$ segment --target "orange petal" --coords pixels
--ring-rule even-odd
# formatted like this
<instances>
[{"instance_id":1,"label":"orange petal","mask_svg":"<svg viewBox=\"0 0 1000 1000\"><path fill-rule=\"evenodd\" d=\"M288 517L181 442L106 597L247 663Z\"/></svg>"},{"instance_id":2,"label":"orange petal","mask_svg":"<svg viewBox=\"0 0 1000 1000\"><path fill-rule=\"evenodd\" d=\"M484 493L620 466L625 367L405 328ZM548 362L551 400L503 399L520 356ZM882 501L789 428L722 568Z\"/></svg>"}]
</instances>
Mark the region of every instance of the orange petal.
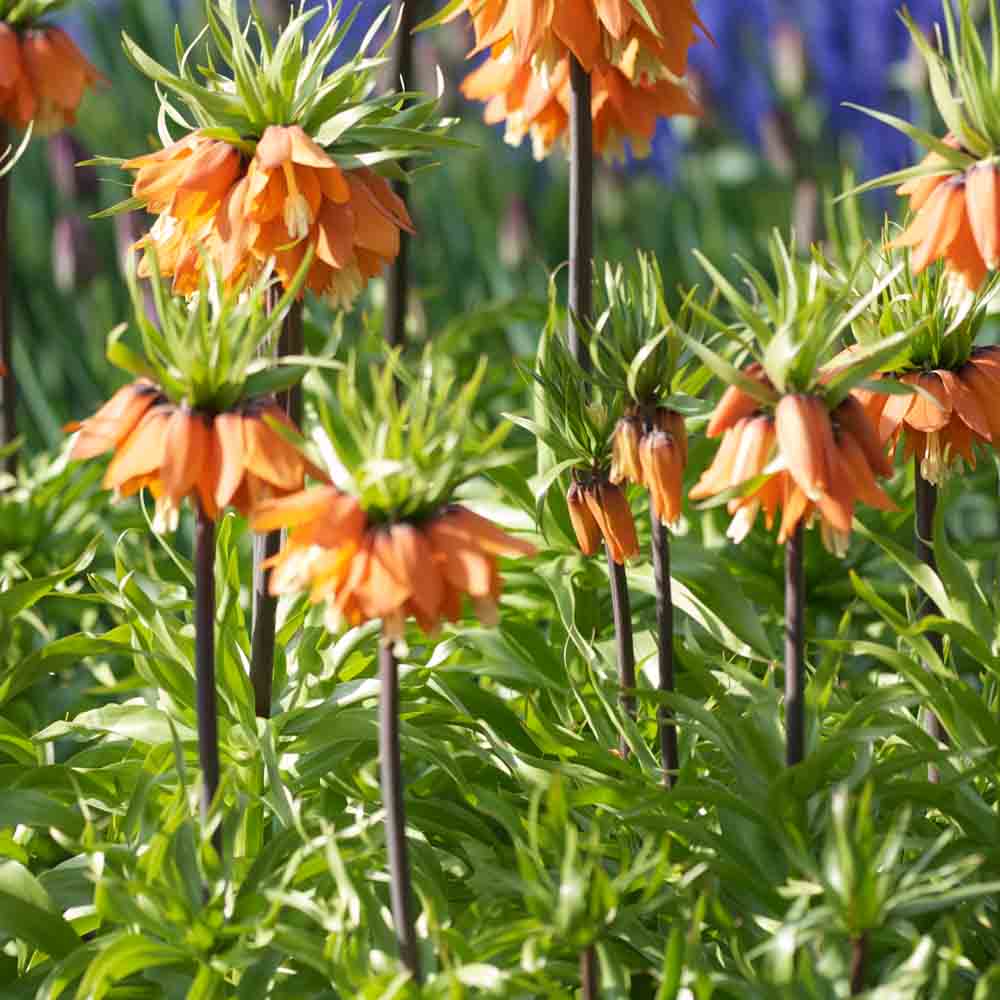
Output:
<instances>
[{"instance_id":1,"label":"orange petal","mask_svg":"<svg viewBox=\"0 0 1000 1000\"><path fill-rule=\"evenodd\" d=\"M219 448L220 466L214 500L221 509L231 503L239 488L244 476L244 460L243 417L236 413L224 413L216 416L214 429Z\"/></svg>"},{"instance_id":2,"label":"orange petal","mask_svg":"<svg viewBox=\"0 0 1000 1000\"><path fill-rule=\"evenodd\" d=\"M990 426L988 418L982 407L976 394L966 385L961 376L961 370L957 374L948 370L941 370L937 373L951 402L953 411L974 433L987 440L991 439Z\"/></svg>"},{"instance_id":3,"label":"orange petal","mask_svg":"<svg viewBox=\"0 0 1000 1000\"><path fill-rule=\"evenodd\" d=\"M993 164L979 164L966 173L966 195L968 218L976 245L987 268L995 270L1000 260L1000 173Z\"/></svg>"},{"instance_id":4,"label":"orange petal","mask_svg":"<svg viewBox=\"0 0 1000 1000\"><path fill-rule=\"evenodd\" d=\"M914 393L913 400L905 418L908 426L925 433L939 430L946 426L951 416L952 406L951 399L938 373L934 371L904 376L901 381L918 387L931 396L936 403L922 394Z\"/></svg>"},{"instance_id":5,"label":"orange petal","mask_svg":"<svg viewBox=\"0 0 1000 1000\"><path fill-rule=\"evenodd\" d=\"M190 493L202 476L202 466L208 450L208 438L210 429L201 415L185 409L176 408L171 416L165 431L165 447L161 473L165 493L176 507Z\"/></svg>"},{"instance_id":6,"label":"orange petal","mask_svg":"<svg viewBox=\"0 0 1000 1000\"><path fill-rule=\"evenodd\" d=\"M860 447L870 467L876 475L886 477L891 476L893 472L893 465L875 427L862 403L851 394L834 411L832 415L836 424L850 435ZM887 398L882 394L881 399Z\"/></svg>"},{"instance_id":7,"label":"orange petal","mask_svg":"<svg viewBox=\"0 0 1000 1000\"><path fill-rule=\"evenodd\" d=\"M163 462L166 445L166 430L174 408L166 405L159 405L150 409L132 432L120 445L106 472L103 482L105 489L116 489L129 480L158 472Z\"/></svg>"},{"instance_id":8,"label":"orange petal","mask_svg":"<svg viewBox=\"0 0 1000 1000\"><path fill-rule=\"evenodd\" d=\"M575 481L570 487L566 497L569 514L579 548L584 555L591 556L595 554L600 546L602 537L598 524L585 498L584 489Z\"/></svg>"},{"instance_id":9,"label":"orange petal","mask_svg":"<svg viewBox=\"0 0 1000 1000\"><path fill-rule=\"evenodd\" d=\"M809 499L818 499L831 485L831 459L835 446L829 414L823 401L814 395L793 394L782 397L775 410L775 427L780 450L787 463L789 473Z\"/></svg>"}]
</instances>

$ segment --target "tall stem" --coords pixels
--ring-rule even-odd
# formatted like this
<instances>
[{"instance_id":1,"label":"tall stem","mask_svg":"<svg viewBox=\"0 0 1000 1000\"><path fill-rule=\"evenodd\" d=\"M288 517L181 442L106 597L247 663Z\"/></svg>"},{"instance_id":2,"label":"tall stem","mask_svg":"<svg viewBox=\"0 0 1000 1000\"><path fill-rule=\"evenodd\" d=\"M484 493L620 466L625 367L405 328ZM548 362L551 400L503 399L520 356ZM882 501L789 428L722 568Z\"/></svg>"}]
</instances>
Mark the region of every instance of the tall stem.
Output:
<instances>
[{"instance_id":1,"label":"tall stem","mask_svg":"<svg viewBox=\"0 0 1000 1000\"><path fill-rule=\"evenodd\" d=\"M804 526L801 520L786 543L785 554L785 614L786 620L785 655L786 764L791 767L804 759L805 730L804 699L805 675L804 641L805 621L804 554Z\"/></svg>"},{"instance_id":2,"label":"tall stem","mask_svg":"<svg viewBox=\"0 0 1000 1000\"><path fill-rule=\"evenodd\" d=\"M0 180L0 360L6 373L5 377L0 374L0 448L9 444L17 437L16 406L16 388L13 369L13 342L12 313L10 297L10 193L12 172L7 172ZM12 474L16 471L16 455L10 454L4 461L5 469ZM6 127L0 122L0 150L6 147L8 133Z\"/></svg>"},{"instance_id":3,"label":"tall stem","mask_svg":"<svg viewBox=\"0 0 1000 1000\"><path fill-rule=\"evenodd\" d=\"M201 811L203 823L207 821L211 806L216 796L220 779L220 768L215 667L215 577L214 573L215 551L215 525L199 504L196 527L195 550L195 583L196 701L199 760L202 774L201 795ZM217 830L215 840L217 849L221 848L221 836Z\"/></svg>"},{"instance_id":4,"label":"tall stem","mask_svg":"<svg viewBox=\"0 0 1000 1000\"><path fill-rule=\"evenodd\" d=\"M384 322L384 338L390 346L401 346L405 339L405 327L408 311L409 289L409 252L410 240L406 231L400 231L399 255L389 264L386 275L386 302ZM392 23L399 25L392 52L387 89L391 91L403 82L403 86L413 86L413 30L416 25L417 0L393 0ZM401 199L406 200L406 185L395 181L392 188ZM406 167L405 160L401 165L405 171Z\"/></svg>"},{"instance_id":5,"label":"tall stem","mask_svg":"<svg viewBox=\"0 0 1000 1000\"><path fill-rule=\"evenodd\" d=\"M412 907L412 887L405 831L406 827L399 731L399 700L398 667L390 640L383 637L379 644L380 699L379 704L379 742L382 796L385 812L385 828L390 875L390 900L401 960L418 983L422 977Z\"/></svg>"},{"instance_id":6,"label":"tall stem","mask_svg":"<svg viewBox=\"0 0 1000 1000\"><path fill-rule=\"evenodd\" d=\"M924 478L921 472L919 456L914 455L915 506L915 553L932 571L936 572L936 561L932 545L934 521L938 498L938 488ZM946 733L938 717L932 710L927 710L924 722L927 731L937 743L946 741ZM929 595L923 594L918 607L918 614L922 617L939 614L939 610ZM943 655L943 641L940 633L932 631L927 633L929 640L939 657ZM940 780L937 767L930 766L928 773L929 781L936 783Z\"/></svg>"},{"instance_id":7,"label":"tall stem","mask_svg":"<svg viewBox=\"0 0 1000 1000\"><path fill-rule=\"evenodd\" d=\"M851 941L852 951L851 962L850 985L851 995L859 995L865 991L865 985L868 945L867 933L863 933Z\"/></svg>"},{"instance_id":8,"label":"tall stem","mask_svg":"<svg viewBox=\"0 0 1000 1000\"><path fill-rule=\"evenodd\" d=\"M587 367L589 357L573 318L585 324L592 318L593 245L593 135L591 111L591 79L574 55L570 54L572 97L570 115L571 154L570 161L569 274L569 305L570 313L568 336L570 351L580 364Z\"/></svg>"},{"instance_id":9,"label":"tall stem","mask_svg":"<svg viewBox=\"0 0 1000 1000\"><path fill-rule=\"evenodd\" d=\"M658 638L658 662L659 668L658 687L661 692L671 692L675 691L674 676L673 642L674 624L670 571L670 543L669 532L655 513L651 512L652 528L652 549L654 576L656 591L656 607ZM670 789L676 783L679 766L678 741L673 711L669 706L661 704L658 710L658 728L664 784Z\"/></svg>"},{"instance_id":10,"label":"tall stem","mask_svg":"<svg viewBox=\"0 0 1000 1000\"><path fill-rule=\"evenodd\" d=\"M580 972L582 1000L597 1000L599 985L599 973L596 952L594 946L590 946L580 953Z\"/></svg>"},{"instance_id":11,"label":"tall stem","mask_svg":"<svg viewBox=\"0 0 1000 1000\"><path fill-rule=\"evenodd\" d=\"M634 644L629 593L625 568L612 559L610 550L606 547L615 631L617 657L619 669L619 679L621 691L620 700L624 711L634 720L636 716L636 706L635 695L627 692L635 692L636 683ZM623 735L620 744L620 751L623 757L627 757L629 752L628 742Z\"/></svg>"},{"instance_id":12,"label":"tall stem","mask_svg":"<svg viewBox=\"0 0 1000 1000\"><path fill-rule=\"evenodd\" d=\"M255 699L255 712L258 718L270 718L272 708L277 599L269 593L270 571L263 568L263 563L278 553L281 543L281 530L253 538L253 626L252 630L250 675ZM283 323L278 346L278 357L301 354L304 350L303 329L303 310L301 300L293 303ZM301 385L297 385L281 395L279 402L297 428L301 427L303 409ZM273 308L280 295L280 289L274 288L269 298L269 307Z\"/></svg>"}]
</instances>

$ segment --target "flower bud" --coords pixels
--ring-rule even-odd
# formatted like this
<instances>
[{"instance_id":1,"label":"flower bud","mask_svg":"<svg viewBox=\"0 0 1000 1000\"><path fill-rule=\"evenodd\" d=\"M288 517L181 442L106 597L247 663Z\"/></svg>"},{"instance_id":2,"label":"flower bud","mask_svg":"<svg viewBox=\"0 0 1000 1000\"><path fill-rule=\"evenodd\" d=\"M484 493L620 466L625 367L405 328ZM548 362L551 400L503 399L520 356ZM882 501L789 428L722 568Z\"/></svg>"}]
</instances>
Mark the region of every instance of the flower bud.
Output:
<instances>
[{"instance_id":1,"label":"flower bud","mask_svg":"<svg viewBox=\"0 0 1000 1000\"><path fill-rule=\"evenodd\" d=\"M643 482L639 454L639 447L641 426L637 416L626 415L617 422L612 439L612 463L610 473L611 482L616 484L625 481L639 483Z\"/></svg>"},{"instance_id":2,"label":"flower bud","mask_svg":"<svg viewBox=\"0 0 1000 1000\"><path fill-rule=\"evenodd\" d=\"M640 454L644 481L649 490L652 509L655 516L661 521L668 524L676 522L680 516L682 506L683 464L681 448L674 437L661 430L656 430L644 435L640 448Z\"/></svg>"},{"instance_id":3,"label":"flower bud","mask_svg":"<svg viewBox=\"0 0 1000 1000\"><path fill-rule=\"evenodd\" d=\"M686 467L688 458L688 440L685 420L681 414L673 410L663 407L656 409L654 420L654 426L659 430L663 431L672 437L680 450L682 461L682 467Z\"/></svg>"},{"instance_id":4,"label":"flower bud","mask_svg":"<svg viewBox=\"0 0 1000 1000\"><path fill-rule=\"evenodd\" d=\"M585 491L587 504L603 536L612 560L620 565L638 554L639 550L634 521L630 507L623 491L616 485L609 482L597 482Z\"/></svg>"},{"instance_id":5,"label":"flower bud","mask_svg":"<svg viewBox=\"0 0 1000 1000\"><path fill-rule=\"evenodd\" d=\"M584 555L590 556L595 554L601 543L601 533L598 525L585 499L585 489L575 482L570 486L566 499L570 517L579 547Z\"/></svg>"}]
</instances>

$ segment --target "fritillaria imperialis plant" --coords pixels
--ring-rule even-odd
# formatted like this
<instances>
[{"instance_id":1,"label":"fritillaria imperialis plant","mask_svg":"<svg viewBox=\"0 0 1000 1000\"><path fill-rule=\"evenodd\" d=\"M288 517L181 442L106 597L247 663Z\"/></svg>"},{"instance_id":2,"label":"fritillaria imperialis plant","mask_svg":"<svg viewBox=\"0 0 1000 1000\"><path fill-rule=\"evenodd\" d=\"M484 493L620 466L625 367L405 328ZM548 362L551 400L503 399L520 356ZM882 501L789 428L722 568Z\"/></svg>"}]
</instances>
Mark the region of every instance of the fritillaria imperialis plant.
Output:
<instances>
[{"instance_id":1,"label":"fritillaria imperialis plant","mask_svg":"<svg viewBox=\"0 0 1000 1000\"><path fill-rule=\"evenodd\" d=\"M612 433L610 477L611 484L633 483L649 490L658 633L659 689L668 693L674 690L673 640L673 609L670 580L670 546L667 525L675 524L681 516L684 471L687 464L687 433L683 412L699 407L693 397L710 377L683 346L676 330L691 330L697 319L687 300L674 320L666 308L660 269L653 258L641 253L633 269L605 266L603 289L605 303L589 336L590 380L626 403ZM665 783L673 783L678 768L677 735L668 708L662 705L657 716Z\"/></svg>"},{"instance_id":2,"label":"fritillaria imperialis plant","mask_svg":"<svg viewBox=\"0 0 1000 1000\"><path fill-rule=\"evenodd\" d=\"M569 128L573 101L573 72L589 76L588 100L592 122L594 151L612 158L623 158L626 141L634 155L647 156L658 118L701 113L685 84L688 51L700 30L707 35L691 0L657 0L640 4L630 0L550 2L537 1L488 3L462 0L448 4L429 24L438 23L468 11L474 24L475 44L470 57L488 51L488 58L463 81L462 92L468 99L486 102L485 119L490 124L505 124L507 142L517 145L530 136L535 157L542 160Z\"/></svg>"},{"instance_id":3,"label":"fritillaria imperialis plant","mask_svg":"<svg viewBox=\"0 0 1000 1000\"><path fill-rule=\"evenodd\" d=\"M751 356L741 371L693 337L685 337L686 344L728 385L709 421L706 434L723 439L714 460L690 493L692 499L714 498L726 503L732 518L728 534L736 542L744 540L762 510L769 529L782 511L778 541L786 546L786 724L788 764L798 763L804 756L804 615L803 532L806 525L818 519L825 545L836 553L844 553L849 542L855 506L860 503L880 509L894 509L893 502L876 481L893 470L864 406L850 393L905 343L907 330L857 354L852 363L831 374L823 368L854 319L874 301L899 270L891 272L859 298L857 291L861 260L850 275L839 274L814 251L812 257L801 261L776 232L770 241L776 288L749 264L743 264L753 298L744 297L702 254L697 256L736 317L731 326L695 304L705 319L726 337L739 342L743 354Z\"/></svg>"},{"instance_id":4,"label":"fritillaria imperialis plant","mask_svg":"<svg viewBox=\"0 0 1000 1000\"><path fill-rule=\"evenodd\" d=\"M419 157L448 143L433 100L418 100L393 94L373 96L375 70L385 61L383 54L369 57L364 49L332 73L327 69L351 23L333 17L334 8L302 5L275 41L256 12L242 25L234 0L206 4L210 31L202 49L178 50L178 72L165 69L125 36L126 53L162 92L161 150L125 161L109 160L136 174L131 199L116 209L144 207L158 218L140 245L155 247L162 272L172 277L175 291L186 294L196 289L203 258L215 262L227 286L255 276L274 258L277 277L287 287L309 253L313 254L303 285L335 305L347 305L399 250L400 230L412 230L407 210L378 169L392 176L403 176L399 161ZM303 40L308 21L325 13L329 15L311 43ZM168 121L182 124L183 134L175 141L165 128ZM199 72L193 68L196 54L206 62ZM385 14L369 32L373 38Z\"/></svg>"},{"instance_id":5,"label":"fritillaria imperialis plant","mask_svg":"<svg viewBox=\"0 0 1000 1000\"><path fill-rule=\"evenodd\" d=\"M539 448L539 475L534 489L538 500L536 516L544 528L547 509L556 512L557 521L567 521L582 554L592 557L603 544L606 553L615 630L622 705L634 718L635 660L630 603L623 565L640 554L634 517L624 488L611 480L613 435L624 410L623 396L600 380L590 381L590 373L570 354L570 348L558 331L560 317L552 291L549 321L543 335L534 372L536 407L535 420L509 414L509 418L537 437ZM565 494L566 511L562 512L552 487L568 478L569 484ZM629 750L623 738L620 751L624 754ZM579 331L578 343L584 340L586 331Z\"/></svg>"},{"instance_id":6,"label":"fritillaria imperialis plant","mask_svg":"<svg viewBox=\"0 0 1000 1000\"><path fill-rule=\"evenodd\" d=\"M347 307L400 251L401 231L413 232L409 212L384 175L406 178L401 162L418 158L448 143L434 101L393 94L374 96L375 72L386 60L385 49L370 57L366 51L389 11L375 21L359 52L332 73L328 68L353 20L338 20L335 6L299 4L276 40L254 7L242 23L234 0L206 1L207 37L184 51L178 43L176 73L155 62L126 35L125 50L138 69L154 81L161 95L160 150L124 161L108 160L135 174L131 198L110 211L143 207L158 218L137 246L155 249L161 272L172 277L174 292L186 295L197 289L204 260L213 262L227 288L255 278L271 266L285 288L303 266L307 271L302 286L337 307ZM252 671L258 715L270 713L274 655L275 604L269 597L263 562L277 551L278 535L260 540L255 555L255 597ZM302 315L293 308L277 346L280 354L302 353ZM293 391L286 401L291 419L301 423L301 397ZM305 28L322 14L326 19L310 43L305 41ZM176 141L167 130L167 122L180 124L184 132Z\"/></svg>"},{"instance_id":7,"label":"fritillaria imperialis plant","mask_svg":"<svg viewBox=\"0 0 1000 1000\"><path fill-rule=\"evenodd\" d=\"M70 458L89 459L109 451L114 452L103 482L119 496L129 496L146 487L155 499L154 531L175 528L182 502L188 499L196 513L196 678L198 697L199 750L202 766L202 811L207 820L220 778L216 702L214 634L214 524L226 506L246 514L264 500L301 490L308 474L324 480L325 474L305 458L290 441L297 432L272 395L301 377L302 369L282 367L257 356L260 348L277 331L302 282L304 269L273 310L266 308L272 276L266 270L255 283L229 294L213 269L204 269L198 294L190 304L168 296L159 280L152 283L157 323L147 317L145 301L133 274L130 282L135 322L144 350L140 355L121 342L122 327L111 335L108 357L135 377L91 417L67 428L78 432Z\"/></svg>"},{"instance_id":8,"label":"fritillaria imperialis plant","mask_svg":"<svg viewBox=\"0 0 1000 1000\"><path fill-rule=\"evenodd\" d=\"M904 459L913 459L915 548L918 557L936 572L936 560L931 542L940 485L962 465L975 469L977 449L993 449L1000 438L1000 348L975 344L987 316L989 303L997 284L995 277L984 283L975 295L956 285L947 262L939 262L915 275L913 267L902 270L852 326L857 342L841 354L840 363L847 364L857 352L874 349L896 330L913 330L903 346L874 373L868 387L855 390L891 459L901 445ZM936 715L928 715L928 730L940 741L945 735ZM939 613L930 597L925 597L919 609L921 616ZM933 631L928 635L939 656L943 651L941 635ZM887 271L892 259L884 255L877 266Z\"/></svg>"},{"instance_id":9,"label":"fritillaria imperialis plant","mask_svg":"<svg viewBox=\"0 0 1000 1000\"><path fill-rule=\"evenodd\" d=\"M68 5L68 0L0 0L0 121L20 129L32 128L39 134L47 135L74 124L78 107L87 89L105 79L90 63L63 29L45 22L44 17Z\"/></svg>"},{"instance_id":10,"label":"fritillaria imperialis plant","mask_svg":"<svg viewBox=\"0 0 1000 1000\"><path fill-rule=\"evenodd\" d=\"M398 667L394 646L404 638L406 622L411 619L427 634L436 634L442 622L463 619L466 597L480 622L496 625L502 582L498 566L499 558L532 555L534 546L509 534L459 502L456 492L463 484L491 467L510 462L500 447L510 427L504 424L491 433L479 433L472 407L485 372L485 360L461 389L428 352L415 373L403 368L398 351L389 354L380 371L370 366L366 380L356 359L348 364L334 387L321 386L318 401L321 419L345 476L344 481L260 504L251 522L258 532L287 528L287 540L273 561L271 585L274 594L308 593L312 602L325 605L330 629L381 619L380 666L380 756L393 916L402 962L416 981L422 977L412 907L400 754Z\"/></svg>"},{"instance_id":11,"label":"fritillaria imperialis plant","mask_svg":"<svg viewBox=\"0 0 1000 1000\"><path fill-rule=\"evenodd\" d=\"M918 274L935 260L943 260L950 274L972 292L977 290L1000 262L1000 172L996 159L1000 152L1000 21L995 0L988 2L991 44L988 56L968 0L943 0L944 33L938 25L934 45L903 10L902 15L915 45L926 63L934 103L948 131L942 139L893 115L865 108L857 108L901 131L929 152L920 165L869 181L855 191L897 183L897 193L908 198L913 220L890 246L913 248L909 266Z\"/></svg>"}]
</instances>

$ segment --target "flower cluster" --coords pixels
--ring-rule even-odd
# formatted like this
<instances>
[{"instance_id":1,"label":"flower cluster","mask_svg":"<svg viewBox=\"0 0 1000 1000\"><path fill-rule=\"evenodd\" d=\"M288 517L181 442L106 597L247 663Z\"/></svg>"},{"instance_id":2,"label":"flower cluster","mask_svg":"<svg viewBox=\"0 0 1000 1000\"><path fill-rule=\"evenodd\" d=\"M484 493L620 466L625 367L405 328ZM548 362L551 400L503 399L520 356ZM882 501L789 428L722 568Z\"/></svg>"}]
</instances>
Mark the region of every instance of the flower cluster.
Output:
<instances>
[{"instance_id":1,"label":"flower cluster","mask_svg":"<svg viewBox=\"0 0 1000 1000\"><path fill-rule=\"evenodd\" d=\"M747 536L761 510L769 530L781 510L779 542L786 542L799 527L819 520L824 545L839 555L847 551L855 508L859 503L887 511L895 506L877 481L892 475L892 466L874 420L862 400L861 383L885 362L898 354L912 331L907 330L823 362L848 326L876 303L902 270L901 266L878 278L863 296L858 290L861 280L857 272L842 274L814 250L811 261L801 261L776 233L771 242L777 289L768 288L759 272L747 269L755 298L746 298L699 253L698 257L739 319L734 327L715 320L718 330L752 340L758 359L738 371L702 344L691 344L708 366L729 383L707 425L707 436L723 439L713 461L689 494L696 501L720 496L732 518L727 534L738 542Z\"/></svg>"},{"instance_id":2,"label":"flower cluster","mask_svg":"<svg viewBox=\"0 0 1000 1000\"><path fill-rule=\"evenodd\" d=\"M34 121L36 131L41 134L50 134L74 123L78 107L86 90L104 79L83 55L67 34L60 28L52 26L11 26L0 19L0 120L22 129Z\"/></svg>"},{"instance_id":3,"label":"flower cluster","mask_svg":"<svg viewBox=\"0 0 1000 1000\"><path fill-rule=\"evenodd\" d=\"M345 305L399 253L400 230L414 231L405 205L381 176L365 166L345 171L297 125L267 127L249 160L237 147L197 131L155 153L125 161L123 167L136 172L132 195L158 218L151 230L136 246L154 247L161 272L172 277L174 291L186 295L197 289L204 256L219 261L224 281L232 287L245 279L255 280L273 257L277 274L285 287L290 285L309 252L313 254L304 285L335 305ZM148 275L148 264L139 273Z\"/></svg>"},{"instance_id":4,"label":"flower cluster","mask_svg":"<svg viewBox=\"0 0 1000 1000\"><path fill-rule=\"evenodd\" d=\"M771 414L738 386L730 386L720 400L706 433L711 437L722 435L722 444L708 468L689 494L695 501L743 487L745 492L728 500L727 508L732 518L727 534L736 542L744 540L762 509L769 531L779 509L783 511L777 540L783 544L803 521L807 524L819 516L824 542L832 551L843 553L849 540L854 509L858 501L883 511L896 508L877 482L877 477L890 477L893 469L864 406L851 394L829 410L821 395L798 393L782 395ZM760 368L747 374L760 378Z\"/></svg>"},{"instance_id":5,"label":"flower cluster","mask_svg":"<svg viewBox=\"0 0 1000 1000\"><path fill-rule=\"evenodd\" d=\"M251 524L258 533L288 528L288 540L269 564L271 594L295 594L307 589L313 603L327 603L333 629L381 618L385 635L402 639L406 618L414 618L425 633L435 634L442 620L456 621L462 617L462 596L468 596L481 623L495 625L502 582L497 567L497 557L532 555L535 547L506 533L488 520L457 504L447 504L425 519L372 523L357 499L328 485L261 504L255 511Z\"/></svg>"},{"instance_id":6,"label":"flower cluster","mask_svg":"<svg viewBox=\"0 0 1000 1000\"><path fill-rule=\"evenodd\" d=\"M924 479L936 485L944 479L950 465L960 458L975 468L975 445L991 446L1000 441L1000 347L981 347L973 350L967 361L955 369L941 368L884 377L915 388L914 393L889 395L872 391L865 392L863 398L869 417L877 422L881 439L893 449L902 439L906 459L916 455Z\"/></svg>"},{"instance_id":7,"label":"flower cluster","mask_svg":"<svg viewBox=\"0 0 1000 1000\"><path fill-rule=\"evenodd\" d=\"M98 411L85 420L68 424L66 431L78 432L69 457L80 461L113 452L103 483L119 497L128 497L147 487L156 501L155 529L174 530L183 499L188 499L213 521L229 506L246 516L262 501L303 489L307 476L324 481L329 477L289 442L299 433L272 395L302 375L297 369L273 367L255 356L259 346L274 335L298 290L294 284L269 314L265 305L273 278L265 272L255 284L244 283L228 294L213 271L202 276L195 306L165 296L158 276L152 283L158 323L147 317L144 298L132 272L130 282L135 322L143 342L144 355L136 355L112 334L108 353L119 365L138 377L118 390Z\"/></svg>"},{"instance_id":8,"label":"flower cluster","mask_svg":"<svg viewBox=\"0 0 1000 1000\"><path fill-rule=\"evenodd\" d=\"M992 52L988 55L967 2L959 4L957 12L948 1L942 5L945 23L944 37L938 32L939 48L935 48L905 11L903 16L915 44L927 65L935 103L948 131L942 140L891 114L860 108L876 119L890 125L920 143L928 152L922 164L866 182L856 192L895 183L899 194L909 197L909 207L915 215L907 228L889 246L913 248L911 266L917 275L935 260L943 260L948 270L970 291L976 292L1000 262L1000 222L998 218L998 178L996 158L1000 151L1000 124L993 110L1000 95L1000 32L992 32ZM998 17L995 2L990 0L990 18L995 25Z\"/></svg>"},{"instance_id":9,"label":"flower cluster","mask_svg":"<svg viewBox=\"0 0 1000 1000\"><path fill-rule=\"evenodd\" d=\"M519 145L525 137L530 138L535 159L544 159L568 129L572 96L568 57L560 60L548 77L542 77L527 64L518 65L511 59L487 60L467 76L460 87L465 98L486 102L484 117L487 124L505 124L505 139L512 145ZM659 118L677 115L698 115L699 107L686 87L670 78L639 86L632 84L621 70L611 65L595 68L591 75L591 106L593 125L593 146L595 153L619 159L623 157L626 140L635 156L648 156Z\"/></svg>"},{"instance_id":10,"label":"flower cluster","mask_svg":"<svg viewBox=\"0 0 1000 1000\"><path fill-rule=\"evenodd\" d=\"M591 77L595 151L614 157L623 157L626 139L636 155L648 155L658 117L700 113L683 82L688 54L698 28L704 29L690 0L656 0L639 7L628 0L574 0L570 2L486 2L467 0L448 15L469 11L473 19L476 42L472 55L488 50L489 58L463 81L462 92L470 99L487 101L486 119L490 124L506 123L507 140L516 145L530 135L536 158L543 158L567 131L571 96L570 59L575 57Z\"/></svg>"},{"instance_id":11,"label":"flower cluster","mask_svg":"<svg viewBox=\"0 0 1000 1000\"><path fill-rule=\"evenodd\" d=\"M631 407L619 421L615 429L612 444L612 462L610 477L612 483L631 482L649 489L651 506L655 516L665 523L674 523L680 518L684 470L687 464L687 433L683 415L665 407L656 407L649 420L644 420L637 407Z\"/></svg>"},{"instance_id":12,"label":"flower cluster","mask_svg":"<svg viewBox=\"0 0 1000 1000\"><path fill-rule=\"evenodd\" d=\"M915 215L908 227L889 244L890 248L913 248L910 267L917 275L934 261L943 260L971 292L981 287L989 271L996 269L1000 258L1000 172L993 161L977 163L960 172L954 172L940 154L931 152L921 166L926 170L938 169L945 172L914 177L897 188L898 195L908 196L910 209ZM948 134L943 141L950 147L958 149L956 138Z\"/></svg>"},{"instance_id":13,"label":"flower cluster","mask_svg":"<svg viewBox=\"0 0 1000 1000\"><path fill-rule=\"evenodd\" d=\"M209 6L208 67L196 75L185 56L176 74L157 64L126 36L126 51L135 64L160 86L166 121L193 120L196 126L176 141L161 128L162 150L115 163L135 174L131 199L114 210L144 208L158 218L137 246L154 250L159 271L173 279L174 292L186 295L197 289L204 261L213 263L230 289L245 280L255 281L271 259L280 282L287 288L302 267L308 268L303 285L336 306L346 306L399 252L402 231L414 232L407 208L375 166L393 176L406 177L398 162L419 156L448 142L442 133L449 123L436 120L436 101L394 95L374 96L374 68L382 61L362 51L332 71L327 70L345 35L327 7L304 9L293 15L278 40L272 41L254 8L245 26L239 21L235 2ZM331 14L307 43L302 35L306 25L320 15ZM228 78L214 68L220 64L232 67ZM384 16L369 31L373 38Z\"/></svg>"},{"instance_id":14,"label":"flower cluster","mask_svg":"<svg viewBox=\"0 0 1000 1000\"><path fill-rule=\"evenodd\" d=\"M213 521L229 505L246 517L261 501L302 489L307 474L322 480L327 476L306 459L271 426L272 421L294 432L295 428L273 399L262 398L219 414L170 403L157 385L145 379L124 386L90 418L66 428L80 431L69 456L77 461L114 451L102 484L120 497L128 497L147 487L156 501L155 528L167 531L175 529L182 500L189 498Z\"/></svg>"}]
</instances>

